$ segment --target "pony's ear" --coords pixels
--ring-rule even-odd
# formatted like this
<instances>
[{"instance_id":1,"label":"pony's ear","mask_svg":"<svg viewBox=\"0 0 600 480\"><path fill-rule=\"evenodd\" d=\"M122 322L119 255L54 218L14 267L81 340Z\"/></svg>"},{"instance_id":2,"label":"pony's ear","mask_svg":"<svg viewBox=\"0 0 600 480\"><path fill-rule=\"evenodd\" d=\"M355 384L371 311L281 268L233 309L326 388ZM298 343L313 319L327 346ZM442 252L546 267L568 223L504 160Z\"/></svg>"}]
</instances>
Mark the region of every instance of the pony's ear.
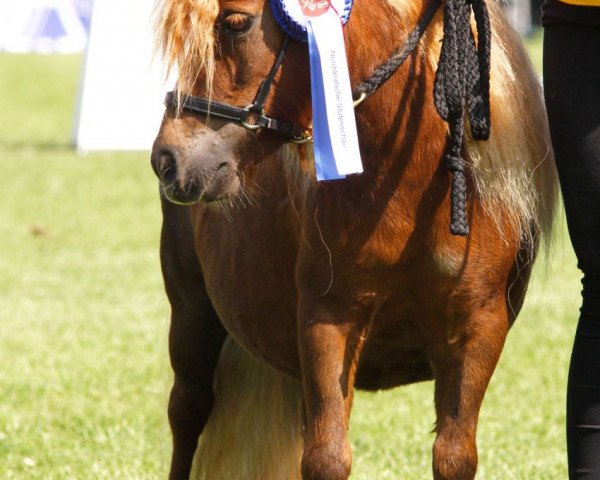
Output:
<instances>
[{"instance_id":1,"label":"pony's ear","mask_svg":"<svg viewBox=\"0 0 600 480\"><path fill-rule=\"evenodd\" d=\"M219 5L218 0L157 0L155 11L155 52L163 58L166 68L166 76L175 68L178 75L179 91L191 92L193 86L202 72L205 76L207 92L210 93L214 68L214 24L219 12Z\"/></svg>"}]
</instances>

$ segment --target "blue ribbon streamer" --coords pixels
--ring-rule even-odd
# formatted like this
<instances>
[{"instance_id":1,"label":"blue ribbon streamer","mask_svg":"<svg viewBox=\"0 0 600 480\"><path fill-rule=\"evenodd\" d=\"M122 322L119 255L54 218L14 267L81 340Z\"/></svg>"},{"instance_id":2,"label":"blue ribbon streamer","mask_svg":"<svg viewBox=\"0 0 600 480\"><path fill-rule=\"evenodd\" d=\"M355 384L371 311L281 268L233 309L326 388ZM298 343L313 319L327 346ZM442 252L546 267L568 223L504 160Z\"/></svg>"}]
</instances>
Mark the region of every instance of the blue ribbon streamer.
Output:
<instances>
[{"instance_id":1,"label":"blue ribbon streamer","mask_svg":"<svg viewBox=\"0 0 600 480\"><path fill-rule=\"evenodd\" d=\"M313 134L315 165L317 180L321 181L326 180L334 180L347 178L339 174L337 168L332 147L327 116L322 69L319 50L309 21L307 27L309 51L312 95L313 127Z\"/></svg>"}]
</instances>

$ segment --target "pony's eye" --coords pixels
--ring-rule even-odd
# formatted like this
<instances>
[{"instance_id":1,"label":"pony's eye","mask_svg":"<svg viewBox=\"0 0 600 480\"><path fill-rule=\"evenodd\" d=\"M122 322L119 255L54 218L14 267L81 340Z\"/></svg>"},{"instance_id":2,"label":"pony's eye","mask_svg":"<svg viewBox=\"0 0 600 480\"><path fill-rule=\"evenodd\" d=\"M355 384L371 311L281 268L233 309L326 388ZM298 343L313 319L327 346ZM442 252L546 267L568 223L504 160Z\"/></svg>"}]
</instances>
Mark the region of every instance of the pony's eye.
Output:
<instances>
[{"instance_id":1,"label":"pony's eye","mask_svg":"<svg viewBox=\"0 0 600 480\"><path fill-rule=\"evenodd\" d=\"M241 13L231 13L227 14L223 17L222 24L226 33L237 34L244 33L251 27L252 23L252 17Z\"/></svg>"}]
</instances>

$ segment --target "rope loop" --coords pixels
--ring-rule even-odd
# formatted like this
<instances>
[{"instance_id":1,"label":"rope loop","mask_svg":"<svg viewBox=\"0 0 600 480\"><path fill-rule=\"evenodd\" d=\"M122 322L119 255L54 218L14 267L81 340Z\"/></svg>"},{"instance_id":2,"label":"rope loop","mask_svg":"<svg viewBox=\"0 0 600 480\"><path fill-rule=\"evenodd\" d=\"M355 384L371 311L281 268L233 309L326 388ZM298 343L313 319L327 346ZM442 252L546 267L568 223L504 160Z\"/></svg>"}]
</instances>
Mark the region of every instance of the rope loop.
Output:
<instances>
[{"instance_id":1,"label":"rope loop","mask_svg":"<svg viewBox=\"0 0 600 480\"><path fill-rule=\"evenodd\" d=\"M446 0L444 14L444 34L434 87L434 99L436 108L441 117L450 125L450 136L445 157L447 166L453 175L451 190L451 232L456 235L467 235L469 230L466 218L466 181L464 173L466 163L461 157L464 134L464 119L467 112L473 137L478 140L487 140L490 134L491 120L489 87L490 82L491 32L489 16L485 0ZM474 14L477 33L477 42L471 27L471 13Z\"/></svg>"}]
</instances>

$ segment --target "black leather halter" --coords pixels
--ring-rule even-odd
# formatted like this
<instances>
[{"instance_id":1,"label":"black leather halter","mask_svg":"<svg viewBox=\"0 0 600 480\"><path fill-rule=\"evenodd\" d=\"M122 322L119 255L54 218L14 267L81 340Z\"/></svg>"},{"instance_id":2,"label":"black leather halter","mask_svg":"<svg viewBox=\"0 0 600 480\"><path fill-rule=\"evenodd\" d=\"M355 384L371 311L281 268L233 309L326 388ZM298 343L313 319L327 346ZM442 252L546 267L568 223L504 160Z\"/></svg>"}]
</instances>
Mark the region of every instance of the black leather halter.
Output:
<instances>
[{"instance_id":1,"label":"black leather halter","mask_svg":"<svg viewBox=\"0 0 600 480\"><path fill-rule=\"evenodd\" d=\"M222 103L188 95L184 95L179 101L177 92L168 92L165 99L166 106L174 108L180 107L184 111L205 116L210 116L223 120L239 123L249 130L257 130L261 128L275 132L285 137L290 141L297 143L309 142L312 138L310 130L286 121L279 120L265 115L264 106L269 94L275 78L283 60L290 38L286 35L273 65L268 75L261 84L253 102L245 108L241 108Z\"/></svg>"},{"instance_id":2,"label":"black leather halter","mask_svg":"<svg viewBox=\"0 0 600 480\"><path fill-rule=\"evenodd\" d=\"M181 95L174 91L168 92L165 99L165 105L175 109L179 108L184 111L203 116L209 116L226 121L239 123L249 130L257 130L261 128L275 132L295 143L304 143L312 141L312 134L311 130L286 121L275 119L265 114L264 107L276 75L279 70L291 37L286 35L269 74L261 84L254 100L251 104L244 108L234 106L185 94ZM387 62L375 69L373 75L357 86L353 93L355 100L354 106L356 107L375 92L402 64L414 50L441 3L441 0L432 0L418 23L408 37L405 43L391 55Z\"/></svg>"}]
</instances>

